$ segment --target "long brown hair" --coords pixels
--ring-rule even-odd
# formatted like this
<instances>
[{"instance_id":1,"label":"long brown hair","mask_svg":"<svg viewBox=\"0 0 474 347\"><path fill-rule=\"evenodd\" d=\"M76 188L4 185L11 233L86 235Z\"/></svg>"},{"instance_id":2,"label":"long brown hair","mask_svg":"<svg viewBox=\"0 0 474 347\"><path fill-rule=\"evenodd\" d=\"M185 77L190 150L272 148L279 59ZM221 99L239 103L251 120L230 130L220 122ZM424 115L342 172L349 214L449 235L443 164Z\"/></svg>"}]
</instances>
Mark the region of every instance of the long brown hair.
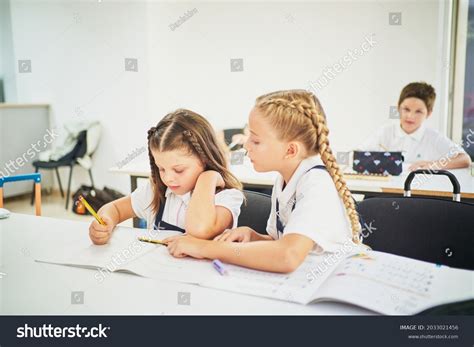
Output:
<instances>
[{"instance_id":1,"label":"long brown hair","mask_svg":"<svg viewBox=\"0 0 474 347\"><path fill-rule=\"evenodd\" d=\"M319 154L334 183L339 195L343 202L348 216L351 223L353 240L359 244L359 235L361 228L354 201L330 147L328 136L329 131L326 122L326 116L322 107L319 101L315 95L305 90L287 90L285 91L279 91L263 95L257 98L255 107L260 111L264 117L268 119L276 131L281 140L292 141L297 140L302 142L308 151L312 154Z\"/></svg>"},{"instance_id":2,"label":"long brown hair","mask_svg":"<svg viewBox=\"0 0 474 347\"><path fill-rule=\"evenodd\" d=\"M161 178L151 150L164 151L169 151L183 149L198 157L206 170L214 170L220 173L225 183L224 189L234 188L242 190L242 186L236 177L229 171L225 157L218 143L214 129L206 119L200 115L192 111L185 109L180 109L168 114L155 126L148 130L148 149L151 171L151 178L154 195L151 205L154 213L158 211L160 204L164 202L166 187Z\"/></svg>"}]
</instances>

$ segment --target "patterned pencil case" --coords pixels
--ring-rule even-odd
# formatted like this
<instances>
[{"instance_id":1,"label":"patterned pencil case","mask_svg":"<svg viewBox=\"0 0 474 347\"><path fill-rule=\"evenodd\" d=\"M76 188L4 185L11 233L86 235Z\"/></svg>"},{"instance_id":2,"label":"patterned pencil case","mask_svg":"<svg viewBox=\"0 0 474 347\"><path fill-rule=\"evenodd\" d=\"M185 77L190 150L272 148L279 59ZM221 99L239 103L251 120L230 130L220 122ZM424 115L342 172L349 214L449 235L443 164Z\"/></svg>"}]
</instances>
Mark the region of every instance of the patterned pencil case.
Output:
<instances>
[{"instance_id":1,"label":"patterned pencil case","mask_svg":"<svg viewBox=\"0 0 474 347\"><path fill-rule=\"evenodd\" d=\"M359 173L366 174L373 174L392 175L399 176L402 172L402 165L404 158L401 152L389 152L367 151L354 151L353 156L353 170Z\"/></svg>"}]
</instances>

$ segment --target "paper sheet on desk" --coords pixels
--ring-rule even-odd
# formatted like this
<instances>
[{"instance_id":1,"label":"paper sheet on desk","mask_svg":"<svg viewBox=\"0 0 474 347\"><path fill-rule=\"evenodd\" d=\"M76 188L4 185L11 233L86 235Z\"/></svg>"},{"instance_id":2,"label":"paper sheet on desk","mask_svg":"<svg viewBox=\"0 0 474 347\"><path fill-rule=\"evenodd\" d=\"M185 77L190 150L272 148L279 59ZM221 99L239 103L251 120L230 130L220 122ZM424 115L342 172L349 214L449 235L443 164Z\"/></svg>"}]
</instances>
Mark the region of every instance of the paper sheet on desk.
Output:
<instances>
[{"instance_id":1,"label":"paper sheet on desk","mask_svg":"<svg viewBox=\"0 0 474 347\"><path fill-rule=\"evenodd\" d=\"M165 247L161 246L146 254L126 266L128 269L142 276L155 279L171 280L185 283L196 284L200 284L207 280L213 279L219 276L212 266L210 260L202 260L190 258L176 258L170 255L168 251Z\"/></svg>"},{"instance_id":2,"label":"paper sheet on desk","mask_svg":"<svg viewBox=\"0 0 474 347\"><path fill-rule=\"evenodd\" d=\"M137 241L140 236L150 237L148 231L132 232L128 229L117 229L107 244L99 246L90 243L86 246L75 246L75 243L69 243L65 241L57 245L58 252L53 255L38 256L35 261L46 263L86 268L100 269L111 272L128 272L145 277L174 280L191 283L197 283L199 279L195 264L198 260L190 259L176 259L169 255L165 246ZM162 239L176 234L176 232L161 231L152 233L154 238Z\"/></svg>"},{"instance_id":3,"label":"paper sheet on desk","mask_svg":"<svg viewBox=\"0 0 474 347\"><path fill-rule=\"evenodd\" d=\"M53 256L37 258L39 261L72 266L108 269L112 271L124 271L155 279L171 280L186 283L196 284L206 287L304 304L320 300L342 301L354 304L386 314L412 314L431 306L473 297L473 271L437 267L433 264L380 252L371 251L364 255L343 254L342 256L309 254L301 266L290 274L280 274L254 270L232 265L226 264L228 275L221 276L214 269L209 260L198 260L190 258L175 258L170 255L166 247L137 241L137 236L145 236L128 230L115 234L106 246L96 246L83 242L74 243L62 241L69 256ZM133 245L140 246L139 250L133 251ZM169 236L162 233L159 238Z\"/></svg>"},{"instance_id":4,"label":"paper sheet on desk","mask_svg":"<svg viewBox=\"0 0 474 347\"><path fill-rule=\"evenodd\" d=\"M223 276L200 284L203 286L252 295L265 297L304 304L310 302L314 294L335 268L335 264L331 266L327 256L310 253L306 258L303 264L298 267L295 271L289 274L274 273L249 269L238 266L230 265L225 265L228 272L228 276ZM318 272L318 276L310 276L316 272Z\"/></svg>"},{"instance_id":5,"label":"paper sheet on desk","mask_svg":"<svg viewBox=\"0 0 474 347\"><path fill-rule=\"evenodd\" d=\"M133 233L128 230L123 230L114 234L108 244L101 246L92 245L75 247L71 242L62 255L46 256L35 259L41 262L78 267L100 269L111 271L129 272L144 277L182 282L247 294L301 303L307 303L318 287L330 273L330 269L318 277L318 281L312 283L308 282L308 275L324 261L324 257L310 254L302 265L293 274L278 274L254 270L226 264L229 274L228 276L222 276L217 273L209 260L201 260L190 258L175 258L170 255L166 247L137 241L137 236L146 236ZM161 232L159 239L169 236Z\"/></svg>"},{"instance_id":6,"label":"paper sheet on desk","mask_svg":"<svg viewBox=\"0 0 474 347\"><path fill-rule=\"evenodd\" d=\"M372 251L367 253L367 257L350 257L342 261L328 279L319 289L317 295L319 299L329 298L332 300L353 303L380 313L392 315L414 314L430 307L446 303L469 299L473 297L473 271L456 269L381 252Z\"/></svg>"},{"instance_id":7,"label":"paper sheet on desk","mask_svg":"<svg viewBox=\"0 0 474 347\"><path fill-rule=\"evenodd\" d=\"M291 274L283 274L254 270L229 264L225 264L228 275L221 276L213 267L209 260L201 260L190 258L175 258L170 256L166 248L159 247L129 264L127 268L143 276L158 279L163 279L200 285L206 287L240 293L305 304L309 302L319 287L333 271L336 265L329 265L327 256L312 254L308 255L303 264ZM319 269L323 269L313 281L309 280L309 275Z\"/></svg>"}]
</instances>

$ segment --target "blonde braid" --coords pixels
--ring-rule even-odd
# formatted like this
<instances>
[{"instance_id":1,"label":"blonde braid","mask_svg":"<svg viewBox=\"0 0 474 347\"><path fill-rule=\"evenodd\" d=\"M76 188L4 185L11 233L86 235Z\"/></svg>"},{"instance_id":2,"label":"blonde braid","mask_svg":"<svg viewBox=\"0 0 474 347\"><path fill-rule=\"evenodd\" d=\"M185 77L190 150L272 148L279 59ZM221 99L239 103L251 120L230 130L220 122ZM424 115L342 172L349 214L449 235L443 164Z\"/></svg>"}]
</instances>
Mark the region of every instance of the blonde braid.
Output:
<instances>
[{"instance_id":1,"label":"blonde braid","mask_svg":"<svg viewBox=\"0 0 474 347\"><path fill-rule=\"evenodd\" d=\"M360 240L359 236L361 229L359 218L351 192L348 188L339 166L329 144L329 130L327 126L326 119L322 114L317 112L316 101L313 95L312 99L316 102L314 106L301 101L298 110L310 119L317 133L317 148L322 160L326 167L344 204L348 216L351 223L352 235L353 241L360 244Z\"/></svg>"},{"instance_id":2,"label":"blonde braid","mask_svg":"<svg viewBox=\"0 0 474 347\"><path fill-rule=\"evenodd\" d=\"M346 184L339 166L333 153L329 145L328 135L329 131L326 122L325 117L317 113L312 119L316 118L316 123L313 122L316 126L318 142L318 148L321 158L327 169L345 206L346 212L351 222L353 242L360 243L359 232L360 234L361 228L359 218L352 195Z\"/></svg>"},{"instance_id":3,"label":"blonde braid","mask_svg":"<svg viewBox=\"0 0 474 347\"><path fill-rule=\"evenodd\" d=\"M273 105L277 107L285 108L298 111L302 115L310 120L316 132L316 139L315 148L320 155L323 162L335 185L337 191L345 206L346 212L351 224L352 234L352 238L354 242L360 244L360 240L359 236L361 229L359 218L351 193L347 186L344 178L330 147L328 138L329 130L326 123L326 119L323 114L322 108L314 95L306 95L309 102L305 101L300 98L294 98L291 100L281 97L270 97L257 103L259 107L263 107Z\"/></svg>"},{"instance_id":4,"label":"blonde braid","mask_svg":"<svg viewBox=\"0 0 474 347\"><path fill-rule=\"evenodd\" d=\"M300 111L300 112L305 113L302 111L302 106L297 100L291 101L287 100L283 98L276 98L272 99L266 100L259 104L259 107L274 105L278 107L288 108Z\"/></svg>"}]
</instances>

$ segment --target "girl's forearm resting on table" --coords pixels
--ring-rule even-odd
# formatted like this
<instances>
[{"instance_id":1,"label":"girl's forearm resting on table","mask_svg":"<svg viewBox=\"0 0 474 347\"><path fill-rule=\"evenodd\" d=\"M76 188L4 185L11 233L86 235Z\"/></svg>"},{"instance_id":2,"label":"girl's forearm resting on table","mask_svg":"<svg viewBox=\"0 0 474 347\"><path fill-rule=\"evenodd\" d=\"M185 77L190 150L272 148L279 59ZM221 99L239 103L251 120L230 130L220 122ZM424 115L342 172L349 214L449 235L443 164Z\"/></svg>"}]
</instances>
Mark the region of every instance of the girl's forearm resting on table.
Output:
<instances>
[{"instance_id":1,"label":"girl's forearm resting on table","mask_svg":"<svg viewBox=\"0 0 474 347\"><path fill-rule=\"evenodd\" d=\"M130 218L136 217L131 205L131 200L130 195L113 201L106 204L99 209L98 213L99 215L104 214L110 217L113 221L115 225L116 225Z\"/></svg>"},{"instance_id":2,"label":"girl's forearm resting on table","mask_svg":"<svg viewBox=\"0 0 474 347\"><path fill-rule=\"evenodd\" d=\"M198 238L208 239L213 237L231 225L232 221L232 213L223 207L215 206L214 202L216 186L216 178L210 175L209 175L199 177L192 195L186 214L185 229L187 233Z\"/></svg>"},{"instance_id":3,"label":"girl's forearm resting on table","mask_svg":"<svg viewBox=\"0 0 474 347\"><path fill-rule=\"evenodd\" d=\"M266 235L258 233L259 232L254 231L252 234L251 239L251 241L264 241L268 240L269 241L273 241L273 239L270 235Z\"/></svg>"},{"instance_id":4,"label":"girl's forearm resting on table","mask_svg":"<svg viewBox=\"0 0 474 347\"><path fill-rule=\"evenodd\" d=\"M218 259L222 261L259 270L286 273L294 271L304 260L313 247L314 243L311 239L301 235L292 234L275 241L265 241L245 242L241 243L235 242L225 242L203 241L201 253L205 258L214 259Z\"/></svg>"}]
</instances>

